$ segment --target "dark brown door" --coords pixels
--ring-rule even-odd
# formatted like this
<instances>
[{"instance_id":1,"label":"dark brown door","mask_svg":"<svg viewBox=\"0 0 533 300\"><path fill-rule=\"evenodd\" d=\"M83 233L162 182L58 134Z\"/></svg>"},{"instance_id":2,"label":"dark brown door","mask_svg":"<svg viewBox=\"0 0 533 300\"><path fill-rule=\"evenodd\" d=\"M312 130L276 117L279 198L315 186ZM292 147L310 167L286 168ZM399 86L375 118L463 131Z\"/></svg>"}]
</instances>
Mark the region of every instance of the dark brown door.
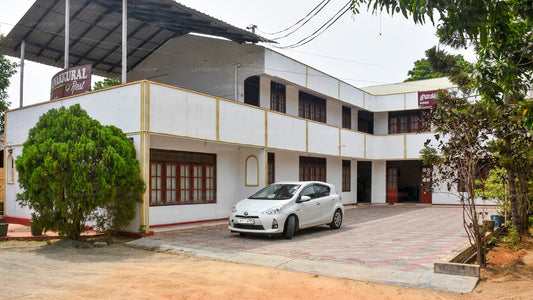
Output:
<instances>
[{"instance_id":1,"label":"dark brown door","mask_svg":"<svg viewBox=\"0 0 533 300\"><path fill-rule=\"evenodd\" d=\"M387 171L387 203L397 203L398 201L398 169L396 168L388 168Z\"/></svg>"},{"instance_id":2,"label":"dark brown door","mask_svg":"<svg viewBox=\"0 0 533 300\"><path fill-rule=\"evenodd\" d=\"M432 194L431 190L432 180L432 166L423 166L421 170L421 187L420 192L421 190L420 201L422 203L432 203Z\"/></svg>"}]
</instances>

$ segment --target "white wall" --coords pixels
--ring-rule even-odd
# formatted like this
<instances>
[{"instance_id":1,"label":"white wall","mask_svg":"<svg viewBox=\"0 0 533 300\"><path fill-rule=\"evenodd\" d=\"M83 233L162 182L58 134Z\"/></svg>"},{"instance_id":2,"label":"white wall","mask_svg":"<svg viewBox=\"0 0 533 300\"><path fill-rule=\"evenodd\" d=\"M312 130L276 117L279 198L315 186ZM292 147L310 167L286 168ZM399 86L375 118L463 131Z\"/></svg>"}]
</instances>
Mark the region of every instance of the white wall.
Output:
<instances>
[{"instance_id":1,"label":"white wall","mask_svg":"<svg viewBox=\"0 0 533 300\"><path fill-rule=\"evenodd\" d=\"M306 121L302 119L288 117L283 114L272 112L268 112L268 146L274 148L301 151L306 151Z\"/></svg>"},{"instance_id":2,"label":"white wall","mask_svg":"<svg viewBox=\"0 0 533 300\"><path fill-rule=\"evenodd\" d=\"M377 135L387 135L388 133L388 112L377 112L375 113L374 114L374 134Z\"/></svg>"},{"instance_id":3,"label":"white wall","mask_svg":"<svg viewBox=\"0 0 533 300\"><path fill-rule=\"evenodd\" d=\"M260 83L259 99L260 107L267 109L270 109L270 105L271 85L271 79L265 76L260 76L260 80L259 85Z\"/></svg>"},{"instance_id":4,"label":"white wall","mask_svg":"<svg viewBox=\"0 0 533 300\"><path fill-rule=\"evenodd\" d=\"M326 103L326 111L327 115L326 119L328 124L331 125L339 127L343 126L342 125L342 103L338 101L330 100L328 99Z\"/></svg>"},{"instance_id":5,"label":"white wall","mask_svg":"<svg viewBox=\"0 0 533 300\"><path fill-rule=\"evenodd\" d=\"M250 195L264 185L265 177L264 150L255 148L251 148L183 139L178 138L153 135L151 138L151 148L206 153L215 153L217 163L216 168L217 178L216 182L217 190L217 202L212 204L177 205L163 206L150 206L150 224L154 225L178 223L205 220L222 219L228 217L234 203ZM252 155L258 158L258 166L259 184L255 186L246 186L245 177L245 173L246 159Z\"/></svg>"},{"instance_id":6,"label":"white wall","mask_svg":"<svg viewBox=\"0 0 533 300\"><path fill-rule=\"evenodd\" d=\"M286 114L294 116L298 116L299 98L299 90L295 87L290 85L286 85Z\"/></svg>"},{"instance_id":7,"label":"white wall","mask_svg":"<svg viewBox=\"0 0 533 300\"><path fill-rule=\"evenodd\" d=\"M274 151L275 155L275 179L277 182L282 181L295 181L299 180L299 157L298 153L285 151Z\"/></svg>"},{"instance_id":8,"label":"white wall","mask_svg":"<svg viewBox=\"0 0 533 300\"><path fill-rule=\"evenodd\" d=\"M372 164L372 188L371 186L372 191L371 198L372 203L386 203L386 161L373 161Z\"/></svg>"},{"instance_id":9,"label":"white wall","mask_svg":"<svg viewBox=\"0 0 533 300\"><path fill-rule=\"evenodd\" d=\"M216 139L216 105L217 99L198 94L155 84L150 84L150 130L154 132L165 133L182 136L214 140Z\"/></svg>"},{"instance_id":10,"label":"white wall","mask_svg":"<svg viewBox=\"0 0 533 300\"><path fill-rule=\"evenodd\" d=\"M326 126L318 122L308 121L308 151L312 153L318 153L330 155L339 155L339 128L334 127L330 126Z\"/></svg>"},{"instance_id":11,"label":"white wall","mask_svg":"<svg viewBox=\"0 0 533 300\"><path fill-rule=\"evenodd\" d=\"M5 149L13 149L14 160L22 154L22 145L27 139L29 131L38 121L40 116L53 108L58 108L63 106L68 107L76 104L80 104L81 108L87 111L88 115L97 120L104 125L113 125L121 129L125 132L138 132L140 127L140 98L141 84L137 83L119 87L90 93L75 97L52 101L45 102L6 112L5 139ZM18 175L15 171L15 184L6 184L6 215L14 217L27 218L31 218L31 212L27 207L22 207L15 201L17 193L21 192L18 182Z\"/></svg>"},{"instance_id":12,"label":"white wall","mask_svg":"<svg viewBox=\"0 0 533 300\"><path fill-rule=\"evenodd\" d=\"M250 76L263 73L264 59L264 48L256 45L246 44L239 44L234 42L192 35L185 35L170 40L159 49L128 73L128 80L133 81L143 79L147 79L193 90L219 97L235 100L243 101L243 89L244 79ZM235 73L237 73L238 93L238 99L235 99Z\"/></svg>"}]
</instances>

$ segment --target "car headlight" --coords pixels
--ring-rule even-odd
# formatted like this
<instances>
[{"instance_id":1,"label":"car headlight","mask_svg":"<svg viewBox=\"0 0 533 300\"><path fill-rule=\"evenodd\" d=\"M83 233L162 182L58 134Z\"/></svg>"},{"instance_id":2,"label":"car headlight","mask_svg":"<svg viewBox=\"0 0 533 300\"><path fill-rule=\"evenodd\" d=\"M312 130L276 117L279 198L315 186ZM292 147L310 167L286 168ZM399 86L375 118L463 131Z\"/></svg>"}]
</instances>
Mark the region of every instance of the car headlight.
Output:
<instances>
[{"instance_id":1,"label":"car headlight","mask_svg":"<svg viewBox=\"0 0 533 300\"><path fill-rule=\"evenodd\" d=\"M280 214L282 211L282 206L279 206L275 207L268 209L264 211L263 210L263 214L272 215Z\"/></svg>"}]
</instances>

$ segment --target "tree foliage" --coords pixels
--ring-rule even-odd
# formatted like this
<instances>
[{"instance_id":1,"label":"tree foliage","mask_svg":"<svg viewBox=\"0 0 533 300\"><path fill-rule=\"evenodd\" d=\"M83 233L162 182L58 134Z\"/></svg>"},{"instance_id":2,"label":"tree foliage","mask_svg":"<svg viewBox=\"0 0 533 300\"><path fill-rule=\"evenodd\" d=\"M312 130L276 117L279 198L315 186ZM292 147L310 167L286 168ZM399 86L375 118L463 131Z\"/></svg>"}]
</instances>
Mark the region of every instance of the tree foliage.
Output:
<instances>
[{"instance_id":1,"label":"tree foliage","mask_svg":"<svg viewBox=\"0 0 533 300\"><path fill-rule=\"evenodd\" d=\"M443 51L439 51L435 46L425 51L425 58L415 61L413 70L408 71L408 77L405 81L410 81L427 79L447 76L448 77L453 77L457 79L461 76L460 80L464 80L468 77L467 75L473 70L473 65L464 59L463 55L454 55L448 54ZM461 86L465 86L468 84L461 84Z\"/></svg>"},{"instance_id":2,"label":"tree foliage","mask_svg":"<svg viewBox=\"0 0 533 300\"><path fill-rule=\"evenodd\" d=\"M444 77L444 74L440 73L441 72L436 72L431 69L429 62L425 57L414 62L414 68L408 71L408 75L409 77L404 82L421 80L435 78Z\"/></svg>"},{"instance_id":3,"label":"tree foliage","mask_svg":"<svg viewBox=\"0 0 533 300\"><path fill-rule=\"evenodd\" d=\"M392 15L400 12L407 18L412 18L415 23L425 23L427 18L434 24L438 22L437 30L441 43L457 48L466 47L473 47L477 54L477 62L475 66L474 85L484 101L495 103L501 105L512 102L521 104L521 108L525 112L527 125L531 126L533 122L533 105L530 101L524 102L524 96L531 87L531 83L533 76L533 0L439 0L429 1L407 0L402 1L392 0L352 0L352 6L357 14L359 6L366 3L368 8L376 12L385 10Z\"/></svg>"},{"instance_id":4,"label":"tree foliage","mask_svg":"<svg viewBox=\"0 0 533 300\"><path fill-rule=\"evenodd\" d=\"M4 113L8 108L10 104L7 100L8 95L7 94L7 88L9 87L10 81L9 82L10 77L14 75L16 71L17 64L11 62L2 55L0 55L0 131L4 130L4 126L5 118ZM0 42L4 38L3 35L0 35Z\"/></svg>"},{"instance_id":5,"label":"tree foliage","mask_svg":"<svg viewBox=\"0 0 533 300\"><path fill-rule=\"evenodd\" d=\"M421 152L424 162L433 164L435 170L432 184L446 187L448 192L459 198L463 208L463 224L472 245L476 246L478 263L482 266L486 265L484 233L480 228L481 219L476 205L478 181L481 168L492 165L492 155L487 144L491 130L490 124L486 117L487 111L484 106L479 103L469 103L465 94L460 98L457 94L444 91L438 92L437 106L431 110L431 122L435 129L436 149L430 146L431 140L427 141L425 147Z\"/></svg>"},{"instance_id":6,"label":"tree foliage","mask_svg":"<svg viewBox=\"0 0 533 300\"><path fill-rule=\"evenodd\" d=\"M102 89L108 87L115 86L120 84L120 81L115 79L107 78L106 77L103 81L99 81L95 82L94 87L93 85L93 90L97 90Z\"/></svg>"},{"instance_id":7,"label":"tree foliage","mask_svg":"<svg viewBox=\"0 0 533 300\"><path fill-rule=\"evenodd\" d=\"M437 31L441 43L457 48L466 47L473 47L477 55L477 61L471 76L464 78L471 81L471 87L477 91L487 107L499 106L503 120L493 126L500 126L496 132L499 141L498 150L500 163L505 167L509 186L509 198L514 225L522 236L530 233L521 224L527 223L522 217L518 192L522 189L516 185L520 175L515 167L523 158L512 149L517 145L522 145L523 130L514 131L512 122L518 122L519 127L533 128L533 101L526 99L533 77L533 0L441 0L429 1L407 0L402 1L392 0L352 0L353 11L357 13L360 5L366 3L368 8L375 12L386 10L389 14L401 13L407 18L412 18L415 23L425 23L427 18L437 26Z\"/></svg>"},{"instance_id":8,"label":"tree foliage","mask_svg":"<svg viewBox=\"0 0 533 300\"><path fill-rule=\"evenodd\" d=\"M67 108L52 109L42 115L36 125L29 132L28 140L23 144L22 155L17 158L16 167L19 177L19 182L23 192L17 195L17 199L21 205L29 206L33 210L32 217L35 223L45 229L53 230L77 240L88 224L104 230L119 230L128 224L134 218L136 203L141 202L145 186L140 176L140 168L135 156L135 148L121 130L113 126L104 126L92 118L78 104Z\"/></svg>"}]
</instances>

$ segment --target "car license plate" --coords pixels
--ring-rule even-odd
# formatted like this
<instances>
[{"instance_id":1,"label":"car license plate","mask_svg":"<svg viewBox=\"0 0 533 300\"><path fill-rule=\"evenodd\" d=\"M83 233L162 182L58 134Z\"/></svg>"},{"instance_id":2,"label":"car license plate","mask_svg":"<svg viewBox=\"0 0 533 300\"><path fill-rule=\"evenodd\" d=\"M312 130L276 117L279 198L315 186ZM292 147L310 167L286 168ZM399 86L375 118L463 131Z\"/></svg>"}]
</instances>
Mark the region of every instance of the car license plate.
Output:
<instances>
[{"instance_id":1,"label":"car license plate","mask_svg":"<svg viewBox=\"0 0 533 300\"><path fill-rule=\"evenodd\" d=\"M254 219L248 218L236 218L236 223L241 224L253 225L255 223Z\"/></svg>"}]
</instances>

